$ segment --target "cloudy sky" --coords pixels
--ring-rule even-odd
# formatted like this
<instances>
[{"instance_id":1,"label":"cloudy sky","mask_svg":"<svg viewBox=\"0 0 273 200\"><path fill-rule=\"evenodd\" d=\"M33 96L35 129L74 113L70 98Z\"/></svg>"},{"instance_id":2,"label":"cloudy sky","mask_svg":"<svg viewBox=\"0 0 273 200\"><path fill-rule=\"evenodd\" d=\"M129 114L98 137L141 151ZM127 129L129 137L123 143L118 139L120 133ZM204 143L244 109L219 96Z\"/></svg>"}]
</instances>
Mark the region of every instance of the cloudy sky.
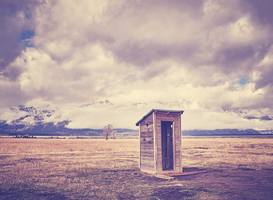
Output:
<instances>
[{"instance_id":1,"label":"cloudy sky","mask_svg":"<svg viewBox=\"0 0 273 200\"><path fill-rule=\"evenodd\" d=\"M138 128L134 125L139 119L153 108L164 109L184 110L182 117L182 130L197 129L240 128L270 129L273 127L273 83L273 11L273 1L269 0L161 0L18 0L0 0L0 119L9 122L27 114L26 113L9 109L20 105L51 109L56 112L45 121L57 121L70 120L69 128L100 128L109 123L116 128Z\"/></svg>"}]
</instances>

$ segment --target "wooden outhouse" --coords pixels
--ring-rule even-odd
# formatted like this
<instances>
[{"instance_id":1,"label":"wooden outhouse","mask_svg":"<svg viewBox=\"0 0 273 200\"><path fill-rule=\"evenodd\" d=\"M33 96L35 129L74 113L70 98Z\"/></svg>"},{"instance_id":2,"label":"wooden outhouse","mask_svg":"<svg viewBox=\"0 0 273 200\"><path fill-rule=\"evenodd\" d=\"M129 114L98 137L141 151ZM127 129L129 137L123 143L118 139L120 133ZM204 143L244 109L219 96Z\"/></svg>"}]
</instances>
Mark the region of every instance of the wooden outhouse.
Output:
<instances>
[{"instance_id":1,"label":"wooden outhouse","mask_svg":"<svg viewBox=\"0 0 273 200\"><path fill-rule=\"evenodd\" d=\"M182 173L181 142L181 116L184 112L181 110L167 110L153 109L147 114L135 124L140 127L139 131L140 137L140 161L139 159L140 170L148 173L159 174L163 174Z\"/></svg>"}]
</instances>

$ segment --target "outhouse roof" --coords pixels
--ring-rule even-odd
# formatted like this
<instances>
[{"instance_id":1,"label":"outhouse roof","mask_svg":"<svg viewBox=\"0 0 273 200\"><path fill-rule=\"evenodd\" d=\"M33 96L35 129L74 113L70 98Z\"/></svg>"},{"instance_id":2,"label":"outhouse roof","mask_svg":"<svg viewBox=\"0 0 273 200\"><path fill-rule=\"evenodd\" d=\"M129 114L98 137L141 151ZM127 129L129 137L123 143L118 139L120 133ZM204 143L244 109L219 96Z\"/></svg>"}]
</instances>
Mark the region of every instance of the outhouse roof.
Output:
<instances>
[{"instance_id":1,"label":"outhouse roof","mask_svg":"<svg viewBox=\"0 0 273 200\"><path fill-rule=\"evenodd\" d=\"M150 111L144 116L136 123L136 127L137 125L138 127L141 122L142 121L150 115L151 113L156 112L164 112L169 113L167 112L172 113L178 113L183 114L184 111L182 110L171 110L157 109L153 109Z\"/></svg>"}]
</instances>

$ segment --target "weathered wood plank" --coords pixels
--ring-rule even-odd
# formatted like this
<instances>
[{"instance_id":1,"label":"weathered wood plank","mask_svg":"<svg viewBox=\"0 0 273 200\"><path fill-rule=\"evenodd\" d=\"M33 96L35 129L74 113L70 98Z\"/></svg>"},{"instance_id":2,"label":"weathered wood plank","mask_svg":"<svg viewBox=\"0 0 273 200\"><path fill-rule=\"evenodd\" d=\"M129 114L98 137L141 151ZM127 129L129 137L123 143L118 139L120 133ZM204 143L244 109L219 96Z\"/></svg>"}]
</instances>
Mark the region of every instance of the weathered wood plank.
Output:
<instances>
[{"instance_id":1,"label":"weathered wood plank","mask_svg":"<svg viewBox=\"0 0 273 200\"><path fill-rule=\"evenodd\" d=\"M146 164L142 164L141 167L142 170L148 170L153 171L154 170L154 166L152 165Z\"/></svg>"},{"instance_id":2,"label":"weathered wood plank","mask_svg":"<svg viewBox=\"0 0 273 200\"><path fill-rule=\"evenodd\" d=\"M152 157L142 157L142 159L141 157L142 163L149 163L154 165L154 158Z\"/></svg>"},{"instance_id":3,"label":"weathered wood plank","mask_svg":"<svg viewBox=\"0 0 273 200\"><path fill-rule=\"evenodd\" d=\"M154 146L153 142L145 141L140 141L140 144L142 148L144 148L149 147L147 148L152 147Z\"/></svg>"},{"instance_id":4,"label":"weathered wood plank","mask_svg":"<svg viewBox=\"0 0 273 200\"><path fill-rule=\"evenodd\" d=\"M154 155L152 154L153 155L149 154L148 154L146 155L141 157L141 159L146 160L154 161Z\"/></svg>"},{"instance_id":5,"label":"weathered wood plank","mask_svg":"<svg viewBox=\"0 0 273 200\"><path fill-rule=\"evenodd\" d=\"M148 165L154 167L154 162L152 161L143 160L142 165Z\"/></svg>"},{"instance_id":6,"label":"weathered wood plank","mask_svg":"<svg viewBox=\"0 0 273 200\"><path fill-rule=\"evenodd\" d=\"M150 142L149 144L149 141L141 141L140 144L142 148L153 148L154 144Z\"/></svg>"},{"instance_id":7,"label":"weathered wood plank","mask_svg":"<svg viewBox=\"0 0 273 200\"><path fill-rule=\"evenodd\" d=\"M154 148L145 147L147 148L142 148L141 151L142 152L154 151Z\"/></svg>"},{"instance_id":8,"label":"weathered wood plank","mask_svg":"<svg viewBox=\"0 0 273 200\"><path fill-rule=\"evenodd\" d=\"M145 141L152 140L153 141L154 140L153 136L149 135L151 136L147 135L145 136L141 136L140 139L141 141Z\"/></svg>"},{"instance_id":9,"label":"weathered wood plank","mask_svg":"<svg viewBox=\"0 0 273 200\"><path fill-rule=\"evenodd\" d=\"M141 152L141 156L144 157L154 157L154 152Z\"/></svg>"},{"instance_id":10,"label":"weathered wood plank","mask_svg":"<svg viewBox=\"0 0 273 200\"><path fill-rule=\"evenodd\" d=\"M148 149L140 149L141 154L143 152L154 152L154 149L152 148Z\"/></svg>"},{"instance_id":11,"label":"weathered wood plank","mask_svg":"<svg viewBox=\"0 0 273 200\"><path fill-rule=\"evenodd\" d=\"M154 144L152 143L141 143L141 148L153 148L154 146Z\"/></svg>"},{"instance_id":12,"label":"weathered wood plank","mask_svg":"<svg viewBox=\"0 0 273 200\"><path fill-rule=\"evenodd\" d=\"M148 160L154 160L154 154L152 153L145 153L145 155L143 155L142 154L141 159Z\"/></svg>"},{"instance_id":13,"label":"weathered wood plank","mask_svg":"<svg viewBox=\"0 0 273 200\"><path fill-rule=\"evenodd\" d=\"M147 166L153 168L154 168L154 164L152 163L142 163L142 166Z\"/></svg>"},{"instance_id":14,"label":"weathered wood plank","mask_svg":"<svg viewBox=\"0 0 273 200\"><path fill-rule=\"evenodd\" d=\"M142 148L141 153L150 152L154 152L154 149L150 148L152 149L143 149Z\"/></svg>"},{"instance_id":15,"label":"weathered wood plank","mask_svg":"<svg viewBox=\"0 0 273 200\"><path fill-rule=\"evenodd\" d=\"M152 148L144 148L146 149L142 148L141 153L144 152L153 152L155 150Z\"/></svg>"},{"instance_id":16,"label":"weathered wood plank","mask_svg":"<svg viewBox=\"0 0 273 200\"><path fill-rule=\"evenodd\" d=\"M146 149L143 149L139 152L143 153L148 152L154 152L154 149L152 148L147 149L146 147Z\"/></svg>"},{"instance_id":17,"label":"weathered wood plank","mask_svg":"<svg viewBox=\"0 0 273 200\"><path fill-rule=\"evenodd\" d=\"M142 148L141 153L144 152L153 152L154 150L154 148Z\"/></svg>"},{"instance_id":18,"label":"weathered wood plank","mask_svg":"<svg viewBox=\"0 0 273 200\"><path fill-rule=\"evenodd\" d=\"M149 155L153 157L154 157L154 152L150 151L151 152L141 152L141 156L144 157L149 156Z\"/></svg>"},{"instance_id":19,"label":"weathered wood plank","mask_svg":"<svg viewBox=\"0 0 273 200\"><path fill-rule=\"evenodd\" d=\"M154 156L152 155L150 156L145 156L141 157L141 160L145 161L149 162L148 161L150 162L150 161L153 162L154 162Z\"/></svg>"},{"instance_id":20,"label":"weathered wood plank","mask_svg":"<svg viewBox=\"0 0 273 200\"><path fill-rule=\"evenodd\" d=\"M151 145L152 147L153 143L153 140L148 140L146 141L141 141L141 145Z\"/></svg>"},{"instance_id":21,"label":"weathered wood plank","mask_svg":"<svg viewBox=\"0 0 273 200\"><path fill-rule=\"evenodd\" d=\"M152 150L144 151L146 150L141 150L141 154L146 153L153 153L154 155L154 151Z\"/></svg>"},{"instance_id":22,"label":"weathered wood plank","mask_svg":"<svg viewBox=\"0 0 273 200\"><path fill-rule=\"evenodd\" d=\"M141 132L140 138L141 136L141 138L146 137L153 137L153 131L151 131L143 132L145 131Z\"/></svg>"},{"instance_id":23,"label":"weathered wood plank","mask_svg":"<svg viewBox=\"0 0 273 200\"><path fill-rule=\"evenodd\" d=\"M148 169L152 171L154 170L154 165L148 164L142 164L141 168L146 169Z\"/></svg>"}]
</instances>

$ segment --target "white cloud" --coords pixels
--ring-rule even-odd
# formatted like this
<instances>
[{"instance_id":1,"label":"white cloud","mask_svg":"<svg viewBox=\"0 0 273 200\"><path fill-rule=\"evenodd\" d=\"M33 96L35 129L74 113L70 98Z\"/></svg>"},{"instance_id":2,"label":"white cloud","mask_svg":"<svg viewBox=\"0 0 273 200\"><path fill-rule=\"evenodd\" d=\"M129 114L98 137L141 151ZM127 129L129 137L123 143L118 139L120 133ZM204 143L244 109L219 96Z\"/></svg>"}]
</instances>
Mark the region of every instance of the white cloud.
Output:
<instances>
[{"instance_id":1,"label":"white cloud","mask_svg":"<svg viewBox=\"0 0 273 200\"><path fill-rule=\"evenodd\" d=\"M265 113L269 115L273 108L272 99L272 37L271 24L259 22L260 12L245 10L247 6L252 6L249 2L239 1L197 1L141 1L82 1L65 0L61 1L46 1L31 7L32 19L24 17L25 11L21 9L17 17L7 19L17 19L35 30L35 36L29 40L35 46L27 48L16 47L12 58L0 52L0 59L8 61L4 67L0 68L0 98L2 113L8 112L6 108L19 105L37 106L48 105L59 110L46 121L72 120L68 127L75 128L100 128L109 123L121 128L133 128L136 121L153 108L176 109L186 110L182 117L184 129L245 128L255 127L260 129L270 127L271 122L249 121L235 111L243 109L250 113L262 109L270 109ZM91 106L84 109L78 106L85 104L92 104L107 99L115 105ZM240 77L249 77L249 81L244 85L239 85ZM4 114L1 118L10 120L17 116ZM16 23L12 27L19 33L21 27ZM253 9L261 9L254 6Z\"/></svg>"}]
</instances>

